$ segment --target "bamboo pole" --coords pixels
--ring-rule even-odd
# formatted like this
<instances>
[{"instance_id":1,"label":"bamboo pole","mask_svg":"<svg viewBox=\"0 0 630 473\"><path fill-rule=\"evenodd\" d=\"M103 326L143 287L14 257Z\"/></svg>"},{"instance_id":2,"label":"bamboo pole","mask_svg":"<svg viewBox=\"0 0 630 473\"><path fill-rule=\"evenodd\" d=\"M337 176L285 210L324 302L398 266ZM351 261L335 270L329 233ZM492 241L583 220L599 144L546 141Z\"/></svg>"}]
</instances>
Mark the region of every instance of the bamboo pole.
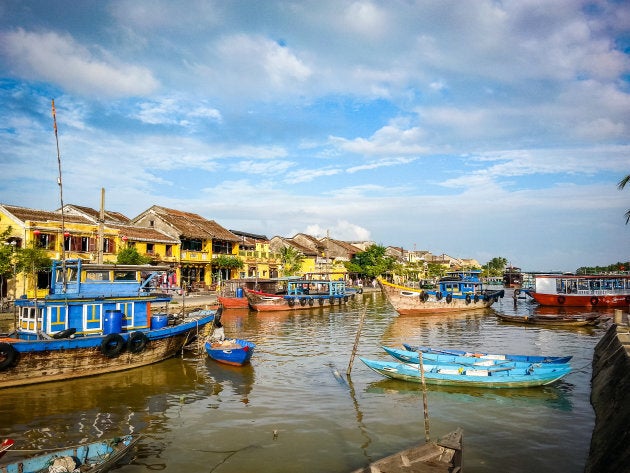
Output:
<instances>
[{"instance_id":1,"label":"bamboo pole","mask_svg":"<svg viewBox=\"0 0 630 473\"><path fill-rule=\"evenodd\" d=\"M419 358L419 362L418 367L420 372L423 395L424 424L425 428L425 441L428 443L430 440L430 431L428 411L428 403L426 385L424 373L423 356L421 351L418 351Z\"/></svg>"},{"instance_id":2,"label":"bamboo pole","mask_svg":"<svg viewBox=\"0 0 630 473\"><path fill-rule=\"evenodd\" d=\"M358 346L362 329L364 322L365 317L367 308L365 305L359 322L359 324L351 356L348 367L346 372L347 376L350 376L351 370Z\"/></svg>"}]
</instances>

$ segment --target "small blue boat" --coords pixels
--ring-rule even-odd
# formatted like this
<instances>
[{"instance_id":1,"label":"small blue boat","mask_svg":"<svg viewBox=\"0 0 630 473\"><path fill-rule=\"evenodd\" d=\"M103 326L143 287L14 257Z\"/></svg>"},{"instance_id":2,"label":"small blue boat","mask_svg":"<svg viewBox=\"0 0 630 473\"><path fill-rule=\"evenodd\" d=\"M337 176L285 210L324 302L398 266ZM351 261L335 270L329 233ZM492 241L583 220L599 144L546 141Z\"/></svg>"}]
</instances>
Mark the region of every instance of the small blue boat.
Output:
<instances>
[{"instance_id":1,"label":"small blue boat","mask_svg":"<svg viewBox=\"0 0 630 473\"><path fill-rule=\"evenodd\" d=\"M35 473L53 471L51 468L56 468L54 471L79 471L83 473L98 473L106 471L113 467L133 447L141 437L129 435L123 437L103 440L68 448L61 449L24 459L0 466L0 470L4 473Z\"/></svg>"},{"instance_id":2,"label":"small blue boat","mask_svg":"<svg viewBox=\"0 0 630 473\"><path fill-rule=\"evenodd\" d=\"M542 386L550 384L560 379L570 373L571 369L569 365L550 365L542 366L533 364L526 368L520 367L499 367L483 368L444 364L423 364L423 370L425 383L435 385L492 388L520 388ZM386 362L361 358L362 362L371 369L388 378L396 379L418 383L422 382L420 365L395 362Z\"/></svg>"},{"instance_id":3,"label":"small blue boat","mask_svg":"<svg viewBox=\"0 0 630 473\"><path fill-rule=\"evenodd\" d=\"M533 364L544 365L542 362L535 363L527 361L515 361L498 358L490 358L430 353L422 352L423 363L430 364L453 364L474 367L514 367L512 368L521 367L526 368ZM419 363L419 357L418 352L414 351L397 349L383 346L382 348L391 356L395 359L407 363Z\"/></svg>"},{"instance_id":4,"label":"small blue boat","mask_svg":"<svg viewBox=\"0 0 630 473\"><path fill-rule=\"evenodd\" d=\"M420 350L423 354L430 353L444 355L452 355L469 357L474 358L480 358L500 360L505 360L521 362L534 363L565 364L569 362L573 356L556 356L534 355L510 354L494 354L477 352L473 352L454 349L444 349L421 346L415 346L407 344L403 344L405 349L416 353Z\"/></svg>"},{"instance_id":5,"label":"small blue boat","mask_svg":"<svg viewBox=\"0 0 630 473\"><path fill-rule=\"evenodd\" d=\"M205 342L205 348L207 353L210 358L218 362L236 366L240 366L249 363L254 351L256 345L252 342L240 339L227 339L222 341L213 342L209 340Z\"/></svg>"}]
</instances>

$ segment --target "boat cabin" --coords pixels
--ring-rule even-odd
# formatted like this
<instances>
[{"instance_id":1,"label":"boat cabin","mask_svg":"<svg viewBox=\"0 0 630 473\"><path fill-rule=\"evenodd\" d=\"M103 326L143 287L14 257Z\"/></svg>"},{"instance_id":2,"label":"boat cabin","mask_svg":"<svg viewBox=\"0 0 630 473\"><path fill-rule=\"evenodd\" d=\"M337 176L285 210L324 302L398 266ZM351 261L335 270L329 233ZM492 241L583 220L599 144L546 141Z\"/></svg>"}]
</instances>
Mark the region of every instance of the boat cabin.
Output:
<instances>
[{"instance_id":1,"label":"boat cabin","mask_svg":"<svg viewBox=\"0 0 630 473\"><path fill-rule=\"evenodd\" d=\"M449 272L438 281L438 290L443 294L451 293L456 294L477 293L482 291L483 286L480 278L481 272L480 270L464 270Z\"/></svg>"},{"instance_id":2,"label":"boat cabin","mask_svg":"<svg viewBox=\"0 0 630 473\"><path fill-rule=\"evenodd\" d=\"M571 294L594 295L602 295L614 293L625 294L630 291L630 275L596 275L592 276L572 275L537 275L535 278L535 292L546 294Z\"/></svg>"},{"instance_id":3,"label":"boat cabin","mask_svg":"<svg viewBox=\"0 0 630 473\"><path fill-rule=\"evenodd\" d=\"M346 294L345 280L291 280L287 281L287 296L323 295L332 296L342 296Z\"/></svg>"},{"instance_id":4,"label":"boat cabin","mask_svg":"<svg viewBox=\"0 0 630 473\"><path fill-rule=\"evenodd\" d=\"M18 319L17 332L21 339L36 339L57 334L71 330L77 335L98 335L149 328L152 302L170 302L170 296L154 292L153 287L158 275L170 268L144 265L121 265L84 263L78 260L53 261L50 294L43 299L16 299L15 304L18 308Z\"/></svg>"}]
</instances>

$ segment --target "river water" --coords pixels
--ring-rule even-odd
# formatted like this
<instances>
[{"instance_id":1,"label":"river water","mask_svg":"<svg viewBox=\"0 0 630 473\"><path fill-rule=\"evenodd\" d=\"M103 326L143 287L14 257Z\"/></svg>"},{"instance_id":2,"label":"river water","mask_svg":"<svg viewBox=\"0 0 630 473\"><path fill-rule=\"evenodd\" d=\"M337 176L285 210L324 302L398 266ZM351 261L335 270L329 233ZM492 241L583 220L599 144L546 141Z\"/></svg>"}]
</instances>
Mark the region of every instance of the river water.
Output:
<instances>
[{"instance_id":1,"label":"river water","mask_svg":"<svg viewBox=\"0 0 630 473\"><path fill-rule=\"evenodd\" d=\"M364 294L344 307L284 313L224 312L223 320L227 336L250 339L258 344L250 367L238 368L220 365L205 357L191 353L150 366L120 373L71 381L0 390L0 438L13 437L16 449L31 450L57 447L130 433L143 433L135 453L117 471L124 473L156 471L175 472L258 473L275 472L348 472L376 459L425 441L422 385L385 379L365 366L357 357L388 359L380 345L400 347L403 342L434 346L501 352L573 356L573 373L551 387L499 390L428 387L428 429L433 440L460 426L464 429L464 463L466 472L583 472L595 418L589 402L593 348L604 333L604 328L554 329L514 325L499 321L494 312L525 313L537 310L529 301L518 299L516 307L508 289L505 298L484 313L416 317L398 316L380 293ZM361 315L365 310L365 320L350 378L346 376ZM13 452L0 461L14 459L25 453Z\"/></svg>"}]
</instances>

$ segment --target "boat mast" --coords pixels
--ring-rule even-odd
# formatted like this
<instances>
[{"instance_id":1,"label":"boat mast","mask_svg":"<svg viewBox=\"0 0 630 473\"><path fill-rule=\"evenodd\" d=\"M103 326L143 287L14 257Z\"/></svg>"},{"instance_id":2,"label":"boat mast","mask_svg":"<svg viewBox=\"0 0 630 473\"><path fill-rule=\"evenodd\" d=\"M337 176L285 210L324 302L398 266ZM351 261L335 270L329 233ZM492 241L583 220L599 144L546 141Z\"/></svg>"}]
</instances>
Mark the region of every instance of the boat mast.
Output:
<instances>
[{"instance_id":1,"label":"boat mast","mask_svg":"<svg viewBox=\"0 0 630 473\"><path fill-rule=\"evenodd\" d=\"M65 220L63 196L62 175L60 152L56 119L56 113L54 99L52 99L52 112L56 142L58 167L58 180L57 180L59 188L61 211L61 227L62 243L61 247L62 273L63 293L66 293L67 289L66 269L65 262L66 264L65 249Z\"/></svg>"},{"instance_id":2,"label":"boat mast","mask_svg":"<svg viewBox=\"0 0 630 473\"><path fill-rule=\"evenodd\" d=\"M105 196L105 190L103 187L101 190L101 200L99 217L98 222L97 257L97 263L102 265L103 261L103 256L104 234L104 218Z\"/></svg>"}]
</instances>

